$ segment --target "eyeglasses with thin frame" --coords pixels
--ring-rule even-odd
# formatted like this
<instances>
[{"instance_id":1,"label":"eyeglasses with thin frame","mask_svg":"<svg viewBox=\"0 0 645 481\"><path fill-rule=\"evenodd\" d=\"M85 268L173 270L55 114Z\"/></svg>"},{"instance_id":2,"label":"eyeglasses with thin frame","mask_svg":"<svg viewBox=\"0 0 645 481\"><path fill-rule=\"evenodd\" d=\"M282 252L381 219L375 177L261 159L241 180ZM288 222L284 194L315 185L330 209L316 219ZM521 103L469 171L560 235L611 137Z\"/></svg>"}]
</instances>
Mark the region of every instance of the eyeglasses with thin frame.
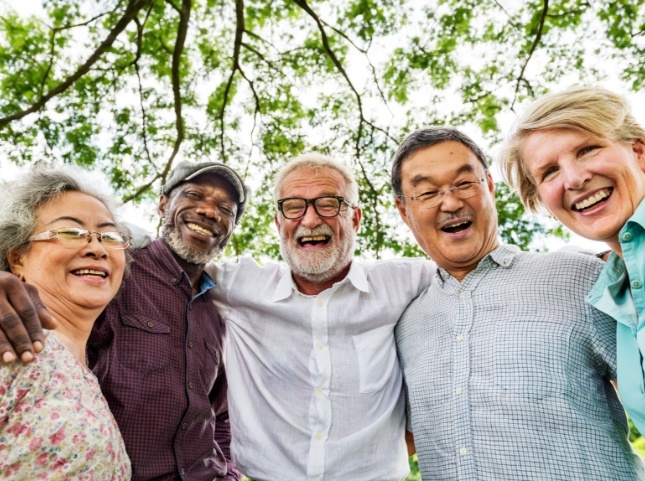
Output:
<instances>
[{"instance_id":1,"label":"eyeglasses with thin frame","mask_svg":"<svg viewBox=\"0 0 645 481\"><path fill-rule=\"evenodd\" d=\"M487 181L486 177L482 177L471 181L464 181L457 184L448 189L443 190L429 191L420 194L416 196L410 196L398 195L397 198L408 199L414 201L419 201L424 206L430 208L438 206L442 201L447 193L450 193L463 200L474 196L478 191L477 186Z\"/></svg>"},{"instance_id":2,"label":"eyeglasses with thin frame","mask_svg":"<svg viewBox=\"0 0 645 481\"><path fill-rule=\"evenodd\" d=\"M345 204L352 208L356 207L348 200L342 196L328 195L310 199L298 198L294 197L281 199L277 201L278 208L284 217L291 220L300 218L304 216L309 205L313 205L314 209L319 216L328 218L337 216L340 212L342 205Z\"/></svg>"},{"instance_id":3,"label":"eyeglasses with thin frame","mask_svg":"<svg viewBox=\"0 0 645 481\"><path fill-rule=\"evenodd\" d=\"M92 234L96 234L98 241L102 243L104 247L111 249L125 249L130 245L131 237L126 233L115 231L97 232L75 227L63 227L61 228L46 231L30 236L29 241L45 241L53 239L57 239L63 246L73 248L73 247L80 248L86 243L90 243L92 239Z\"/></svg>"}]
</instances>

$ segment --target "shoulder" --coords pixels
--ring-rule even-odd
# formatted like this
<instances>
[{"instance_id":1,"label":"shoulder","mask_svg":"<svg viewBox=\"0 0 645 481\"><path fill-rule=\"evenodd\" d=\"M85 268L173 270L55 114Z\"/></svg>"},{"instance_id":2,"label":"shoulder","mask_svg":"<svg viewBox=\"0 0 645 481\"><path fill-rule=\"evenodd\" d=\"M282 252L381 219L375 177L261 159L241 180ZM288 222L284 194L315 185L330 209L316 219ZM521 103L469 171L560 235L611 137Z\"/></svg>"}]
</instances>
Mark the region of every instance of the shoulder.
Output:
<instances>
[{"instance_id":1,"label":"shoulder","mask_svg":"<svg viewBox=\"0 0 645 481\"><path fill-rule=\"evenodd\" d=\"M530 276L533 282L540 281L546 282L550 285L561 283L570 283L572 287L577 286L588 292L596 281L604 265L603 261L593 255L571 252L562 252L558 251L550 253L522 253L517 256L513 266L514 270Z\"/></svg>"},{"instance_id":2,"label":"shoulder","mask_svg":"<svg viewBox=\"0 0 645 481\"><path fill-rule=\"evenodd\" d=\"M420 258L391 258L393 259L368 261L362 260L355 260L365 271L367 273L373 276L385 276L393 274L397 274L408 275L425 271L436 271L436 265L431 261Z\"/></svg>"}]
</instances>

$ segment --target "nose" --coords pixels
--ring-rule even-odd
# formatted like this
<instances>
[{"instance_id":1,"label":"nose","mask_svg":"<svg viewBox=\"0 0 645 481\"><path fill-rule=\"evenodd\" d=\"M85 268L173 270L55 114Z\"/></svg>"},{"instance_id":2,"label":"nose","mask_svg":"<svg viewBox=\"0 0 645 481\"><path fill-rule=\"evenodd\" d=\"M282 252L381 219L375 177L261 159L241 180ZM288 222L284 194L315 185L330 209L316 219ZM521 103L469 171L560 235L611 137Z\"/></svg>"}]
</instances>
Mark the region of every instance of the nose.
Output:
<instances>
[{"instance_id":1,"label":"nose","mask_svg":"<svg viewBox=\"0 0 645 481\"><path fill-rule=\"evenodd\" d=\"M218 222L221 218L221 214L218 208L213 204L202 204L196 209L196 213L210 219L213 219Z\"/></svg>"},{"instance_id":2,"label":"nose","mask_svg":"<svg viewBox=\"0 0 645 481\"><path fill-rule=\"evenodd\" d=\"M304 215L300 219L300 224L306 227L311 228L318 226L322 222L313 205L314 204L307 204L306 209Z\"/></svg>"},{"instance_id":3,"label":"nose","mask_svg":"<svg viewBox=\"0 0 645 481\"><path fill-rule=\"evenodd\" d=\"M577 190L582 188L591 177L591 173L585 168L584 162L573 159L569 159L560 163L560 167L563 177L564 187L569 190Z\"/></svg>"},{"instance_id":4,"label":"nose","mask_svg":"<svg viewBox=\"0 0 645 481\"><path fill-rule=\"evenodd\" d=\"M463 199L460 199L454 192L450 190L446 190L442 196L440 201L439 208L441 211L448 212L455 212L459 210L463 207L464 203Z\"/></svg>"},{"instance_id":5,"label":"nose","mask_svg":"<svg viewBox=\"0 0 645 481\"><path fill-rule=\"evenodd\" d=\"M90 233L90 238L88 242L84 248L84 255L96 258L104 258L108 256L108 253L106 248L100 240L99 242L99 233L95 232Z\"/></svg>"}]
</instances>

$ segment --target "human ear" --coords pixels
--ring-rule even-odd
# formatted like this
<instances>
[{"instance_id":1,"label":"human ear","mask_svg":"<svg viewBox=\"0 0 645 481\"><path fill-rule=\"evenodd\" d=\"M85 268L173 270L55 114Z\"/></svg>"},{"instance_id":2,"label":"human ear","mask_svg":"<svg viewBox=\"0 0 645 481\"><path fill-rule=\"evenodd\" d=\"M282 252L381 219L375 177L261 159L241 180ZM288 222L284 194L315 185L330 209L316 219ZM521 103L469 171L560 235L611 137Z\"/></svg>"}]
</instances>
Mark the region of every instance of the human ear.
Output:
<instances>
[{"instance_id":1,"label":"human ear","mask_svg":"<svg viewBox=\"0 0 645 481\"><path fill-rule=\"evenodd\" d=\"M167 207L169 199L168 196L162 194L159 199L159 201L157 211L161 218L165 218L166 212Z\"/></svg>"},{"instance_id":2,"label":"human ear","mask_svg":"<svg viewBox=\"0 0 645 481\"><path fill-rule=\"evenodd\" d=\"M23 255L15 251L11 251L7 256L7 259L11 272L18 277L21 281L25 280L24 274Z\"/></svg>"}]
</instances>

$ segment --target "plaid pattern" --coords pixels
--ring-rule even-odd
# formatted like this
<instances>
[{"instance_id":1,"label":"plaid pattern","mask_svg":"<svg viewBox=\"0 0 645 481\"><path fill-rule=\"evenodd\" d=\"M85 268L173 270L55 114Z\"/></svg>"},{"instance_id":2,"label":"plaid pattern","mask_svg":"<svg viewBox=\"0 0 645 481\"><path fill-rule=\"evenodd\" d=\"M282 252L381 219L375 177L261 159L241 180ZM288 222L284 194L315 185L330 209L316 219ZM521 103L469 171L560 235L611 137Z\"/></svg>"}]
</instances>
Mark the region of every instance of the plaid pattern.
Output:
<instances>
[{"instance_id":1,"label":"plaid pattern","mask_svg":"<svg viewBox=\"0 0 645 481\"><path fill-rule=\"evenodd\" d=\"M539 254L522 253L511 246L502 246L490 254L461 283L440 269L431 286L408 307L395 331L407 390L408 424L414 435L423 480L486 480L491 481L544 480L626 480L645 479L643 464L628 444L626 418L609 379L615 379L615 322L583 301L603 265L593 256L565 253Z\"/></svg>"},{"instance_id":2,"label":"plaid pattern","mask_svg":"<svg viewBox=\"0 0 645 481\"><path fill-rule=\"evenodd\" d=\"M241 476L230 462L230 430L226 400L227 387L222 360L222 347L225 326L205 292L214 285L208 276L202 276L202 292L193 298L190 282L164 242L156 239L148 248L136 252L130 275L120 292L96 324L88 346L88 358L122 433L133 468L133 480L176 480L205 481L220 478L237 481Z\"/></svg>"}]
</instances>

